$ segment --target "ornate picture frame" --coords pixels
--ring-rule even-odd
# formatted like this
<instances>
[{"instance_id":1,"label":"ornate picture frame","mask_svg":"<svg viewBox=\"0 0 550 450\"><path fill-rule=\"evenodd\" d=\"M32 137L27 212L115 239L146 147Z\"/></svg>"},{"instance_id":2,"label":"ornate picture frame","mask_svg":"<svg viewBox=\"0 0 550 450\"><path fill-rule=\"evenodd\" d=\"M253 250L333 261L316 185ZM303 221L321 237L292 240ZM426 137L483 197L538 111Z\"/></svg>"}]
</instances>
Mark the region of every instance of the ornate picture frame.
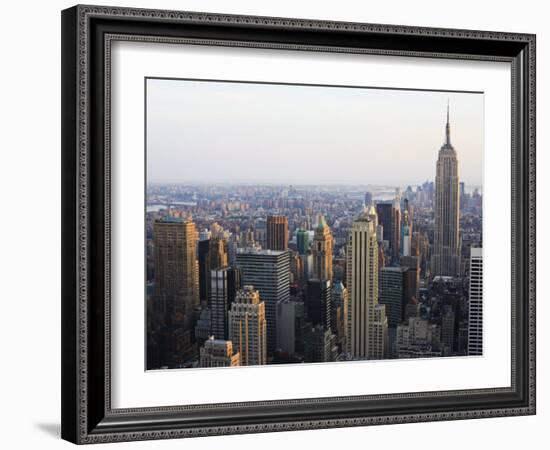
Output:
<instances>
[{"instance_id":1,"label":"ornate picture frame","mask_svg":"<svg viewBox=\"0 0 550 450\"><path fill-rule=\"evenodd\" d=\"M78 5L62 12L62 438L78 444L263 432L535 414L535 36L528 34L428 28L281 18L227 15ZM118 409L112 407L111 310L111 169L110 84L111 46L114 41L130 41L221 46L322 52L508 62L511 66L512 189L511 193L512 261L511 386L482 389L310 398L264 401Z\"/></svg>"}]
</instances>

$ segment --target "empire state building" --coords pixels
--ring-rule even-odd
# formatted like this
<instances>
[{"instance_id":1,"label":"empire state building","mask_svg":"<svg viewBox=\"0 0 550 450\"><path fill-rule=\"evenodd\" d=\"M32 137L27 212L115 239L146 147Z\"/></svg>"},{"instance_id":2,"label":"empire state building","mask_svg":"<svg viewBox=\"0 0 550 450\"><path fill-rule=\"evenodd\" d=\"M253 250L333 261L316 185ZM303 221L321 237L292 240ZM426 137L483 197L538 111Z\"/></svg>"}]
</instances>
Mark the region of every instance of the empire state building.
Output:
<instances>
[{"instance_id":1,"label":"empire state building","mask_svg":"<svg viewBox=\"0 0 550 450\"><path fill-rule=\"evenodd\" d=\"M445 134L445 141L439 151L436 167L435 196L435 214L434 243L431 261L431 268L433 276L459 276L460 268L459 214L459 178L457 153L451 143L449 116L449 106L447 106L447 120Z\"/></svg>"}]
</instances>

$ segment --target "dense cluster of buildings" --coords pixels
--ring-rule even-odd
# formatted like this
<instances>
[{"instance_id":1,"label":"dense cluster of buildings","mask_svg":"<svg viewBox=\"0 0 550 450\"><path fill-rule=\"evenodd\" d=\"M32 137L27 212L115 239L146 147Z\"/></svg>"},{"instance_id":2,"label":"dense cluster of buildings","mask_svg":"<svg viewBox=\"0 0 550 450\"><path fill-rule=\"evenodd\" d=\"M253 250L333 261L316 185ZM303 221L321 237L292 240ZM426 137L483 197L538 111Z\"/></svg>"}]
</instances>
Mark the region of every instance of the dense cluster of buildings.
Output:
<instances>
[{"instance_id":1,"label":"dense cluster of buildings","mask_svg":"<svg viewBox=\"0 0 550 450\"><path fill-rule=\"evenodd\" d=\"M363 186L205 186L162 185L148 187L147 234L147 369L186 367L214 367L483 354L482 304L482 199L478 189L468 192L459 177L457 152L452 145L448 115L444 140L438 156L435 181L411 188L372 187L366 194Z\"/></svg>"}]
</instances>

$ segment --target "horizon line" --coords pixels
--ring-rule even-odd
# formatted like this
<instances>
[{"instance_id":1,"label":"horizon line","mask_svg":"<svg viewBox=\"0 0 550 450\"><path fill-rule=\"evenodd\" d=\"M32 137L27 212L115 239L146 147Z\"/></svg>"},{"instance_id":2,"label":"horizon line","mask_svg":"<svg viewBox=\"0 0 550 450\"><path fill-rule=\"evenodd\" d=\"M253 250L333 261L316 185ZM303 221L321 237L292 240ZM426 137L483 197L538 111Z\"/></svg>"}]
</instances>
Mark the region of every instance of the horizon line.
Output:
<instances>
[{"instance_id":1,"label":"horizon line","mask_svg":"<svg viewBox=\"0 0 550 450\"><path fill-rule=\"evenodd\" d=\"M170 185L185 186L246 186L251 187L256 186L279 187L298 187L319 186L336 187L334 186L355 187L385 187L422 186L425 182L435 183L435 180L428 179L422 182L408 183L391 183L383 184L367 183L321 182L304 183L274 182L259 181L257 182L239 182L235 181L221 182L211 182L213 183L196 181L183 182L169 181L161 182L155 181L146 183L146 186L166 186ZM464 182L465 186L482 187L483 183L468 183Z\"/></svg>"}]
</instances>

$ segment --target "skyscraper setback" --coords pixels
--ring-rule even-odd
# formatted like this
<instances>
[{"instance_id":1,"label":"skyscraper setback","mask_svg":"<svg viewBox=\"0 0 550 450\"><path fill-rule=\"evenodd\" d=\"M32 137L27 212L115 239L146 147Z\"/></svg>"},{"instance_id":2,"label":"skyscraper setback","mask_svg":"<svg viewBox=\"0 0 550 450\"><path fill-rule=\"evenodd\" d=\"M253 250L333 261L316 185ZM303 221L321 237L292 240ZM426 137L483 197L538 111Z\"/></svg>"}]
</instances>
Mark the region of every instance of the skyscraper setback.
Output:
<instances>
[{"instance_id":1,"label":"skyscraper setback","mask_svg":"<svg viewBox=\"0 0 550 450\"><path fill-rule=\"evenodd\" d=\"M434 231L434 240L431 269L434 276L458 276L460 271L459 211L460 200L458 160L456 151L451 143L449 112L449 106L447 106L447 121L445 131L445 141L439 152L436 168L435 195L435 205L434 214L435 218Z\"/></svg>"}]
</instances>

